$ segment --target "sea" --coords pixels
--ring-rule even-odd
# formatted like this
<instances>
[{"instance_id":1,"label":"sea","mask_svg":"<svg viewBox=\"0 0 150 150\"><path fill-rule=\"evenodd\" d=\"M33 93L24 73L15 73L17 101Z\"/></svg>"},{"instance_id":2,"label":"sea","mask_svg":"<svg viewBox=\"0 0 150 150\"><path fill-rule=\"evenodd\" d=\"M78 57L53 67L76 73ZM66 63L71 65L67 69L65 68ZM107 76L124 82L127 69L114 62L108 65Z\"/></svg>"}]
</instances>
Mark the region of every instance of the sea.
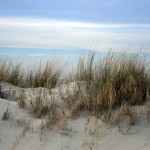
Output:
<instances>
[{"instance_id":1,"label":"sea","mask_svg":"<svg viewBox=\"0 0 150 150\"><path fill-rule=\"evenodd\" d=\"M49 61L53 60L57 62L61 65L63 65L68 69L73 69L76 64L78 61L80 56L85 56L89 54L89 52L91 52L91 49L68 49L60 49L52 48L54 49L38 48L24 48L0 47L0 59L7 58L15 64L16 63L21 63L23 67L23 68L27 69L30 67L35 66L40 64L44 64L48 61ZM99 56L102 58L106 57L111 50L92 50L93 51ZM145 52L141 50L142 51L137 50L139 51L131 51L129 52L136 53L137 53L143 57L144 54L144 59L146 59L148 61L150 61L150 52ZM118 52L112 50L112 52L120 53L120 51ZM122 51L124 52L128 51L126 50Z\"/></svg>"}]
</instances>

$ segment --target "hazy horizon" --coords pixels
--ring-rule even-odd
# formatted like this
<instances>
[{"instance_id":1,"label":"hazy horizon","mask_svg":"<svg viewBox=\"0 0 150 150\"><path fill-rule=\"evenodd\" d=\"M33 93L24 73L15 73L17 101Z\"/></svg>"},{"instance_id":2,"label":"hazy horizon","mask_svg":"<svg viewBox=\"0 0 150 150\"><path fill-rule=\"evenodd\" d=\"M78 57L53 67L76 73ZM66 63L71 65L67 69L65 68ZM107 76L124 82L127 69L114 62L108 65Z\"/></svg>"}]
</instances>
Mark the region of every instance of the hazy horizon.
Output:
<instances>
[{"instance_id":1,"label":"hazy horizon","mask_svg":"<svg viewBox=\"0 0 150 150\"><path fill-rule=\"evenodd\" d=\"M150 18L149 20L150 12L150 1L146 0L135 0L131 1L127 0L75 0L77 1L67 0L64 1L60 0L42 0L44 1L36 0L8 0L6 1L2 1L0 7L0 55L8 54L10 57L15 55L20 56L30 52L30 58L39 57L43 58L53 54L59 55L63 59L70 57L77 54L81 51L92 49L99 51L102 53L111 49L115 50L132 51L138 52L141 50L145 52L150 52Z\"/></svg>"}]
</instances>

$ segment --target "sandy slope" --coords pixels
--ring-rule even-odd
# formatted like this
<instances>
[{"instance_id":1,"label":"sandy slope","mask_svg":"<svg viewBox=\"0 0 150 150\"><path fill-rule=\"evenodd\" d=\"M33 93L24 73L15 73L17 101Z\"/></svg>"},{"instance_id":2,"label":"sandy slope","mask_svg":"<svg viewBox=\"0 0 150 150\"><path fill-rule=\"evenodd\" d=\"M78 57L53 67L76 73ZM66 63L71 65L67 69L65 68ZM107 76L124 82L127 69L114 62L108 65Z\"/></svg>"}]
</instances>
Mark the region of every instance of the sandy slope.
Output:
<instances>
[{"instance_id":1,"label":"sandy slope","mask_svg":"<svg viewBox=\"0 0 150 150\"><path fill-rule=\"evenodd\" d=\"M7 120L0 120L0 150L45 150L80 150L85 149L94 150L150 150L150 125L146 116L145 112L145 108L141 106L142 107L138 109L136 125L132 126L130 130L128 130L128 121L123 123L118 124L113 126L106 126L101 120L97 119L93 116L88 116L84 114L78 118L74 119L68 118L60 128L57 127L57 124L53 129L41 128L42 120L31 117L26 110L19 108L16 102L0 99L0 116L2 117L7 108L7 106L10 113L10 118ZM11 87L12 90L16 89L17 92L20 92L21 90L25 90L27 94L28 94L29 89L22 89L17 87ZM28 131L24 132L25 127L27 122L30 122L31 127ZM38 92L38 89L32 89L32 96ZM54 89L52 94L57 94L61 89ZM9 86L7 83L7 87L5 84L5 92ZM59 101L61 100L59 96ZM29 97L25 97L28 99Z\"/></svg>"},{"instance_id":2,"label":"sandy slope","mask_svg":"<svg viewBox=\"0 0 150 150\"><path fill-rule=\"evenodd\" d=\"M106 130L101 130L100 134L96 137L95 137L93 132L92 131L86 132L85 129L86 119L81 117L75 120L70 121L68 129L73 129L67 134L66 134L61 130L60 129L56 130L51 130L53 131L47 130L45 131L43 141L40 141L40 131L35 132L33 133L29 133L28 136L21 141L16 149L19 150L26 150L26 149L30 150L34 149L45 150L84 150L88 149L103 150L139 150L149 150L150 148L150 128L146 126L143 125L145 124L139 125L139 124L135 126L129 131L124 134L120 132L119 132L117 127L112 127Z\"/></svg>"},{"instance_id":3,"label":"sandy slope","mask_svg":"<svg viewBox=\"0 0 150 150\"><path fill-rule=\"evenodd\" d=\"M23 110L19 109L16 103L7 101L2 99L0 99L0 117L2 118L3 115L7 108L7 106L10 113L10 119L8 120L1 120L0 118L0 149L5 150L7 150L14 146L12 145L17 142L17 138L18 140L22 135L23 128L23 124L22 124L18 122L17 124L17 120L25 119L26 118L25 115L26 114Z\"/></svg>"},{"instance_id":4,"label":"sandy slope","mask_svg":"<svg viewBox=\"0 0 150 150\"><path fill-rule=\"evenodd\" d=\"M14 149L18 144L24 137L26 133L25 127L29 126L27 125L29 124L36 128L36 126L40 126L41 122L41 120L37 119L31 117L26 110L22 109L19 108L16 102L5 100L0 98L0 134L0 150L5 150ZM10 118L6 120L2 120L2 118L4 114L4 111L5 113L8 107L8 111L10 114Z\"/></svg>"}]
</instances>

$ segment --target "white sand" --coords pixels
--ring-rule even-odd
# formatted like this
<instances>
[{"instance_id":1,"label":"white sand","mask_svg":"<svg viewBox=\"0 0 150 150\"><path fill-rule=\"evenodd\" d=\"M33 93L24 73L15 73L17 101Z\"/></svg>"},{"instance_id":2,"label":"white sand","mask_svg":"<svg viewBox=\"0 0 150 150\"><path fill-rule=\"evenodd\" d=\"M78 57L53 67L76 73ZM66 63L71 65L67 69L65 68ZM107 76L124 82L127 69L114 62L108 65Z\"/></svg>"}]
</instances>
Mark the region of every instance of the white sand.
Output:
<instances>
[{"instance_id":1,"label":"white sand","mask_svg":"<svg viewBox=\"0 0 150 150\"><path fill-rule=\"evenodd\" d=\"M65 121L63 126L60 129L56 126L52 129L45 128L41 130L41 123L42 123L41 119L37 119L32 117L28 114L27 110L19 108L16 102L0 99L0 117L2 117L7 108L7 105L10 113L10 118L7 120L0 120L0 150L83 150L128 150L150 150L150 125L146 116L144 107L142 110L138 109L136 125L132 126L130 130L128 130L128 123L120 124L122 123L112 126L106 126L102 121L97 119L93 116L89 116L83 115L78 118L74 119L69 118ZM24 132L25 127L27 122L30 122L31 127L29 131ZM57 94L58 89L54 89L52 94ZM22 89L15 87L18 92ZM38 89L31 89L35 92ZM62 99L58 98L59 102ZM28 91L30 89L23 89ZM6 92L6 85L5 90Z\"/></svg>"}]
</instances>

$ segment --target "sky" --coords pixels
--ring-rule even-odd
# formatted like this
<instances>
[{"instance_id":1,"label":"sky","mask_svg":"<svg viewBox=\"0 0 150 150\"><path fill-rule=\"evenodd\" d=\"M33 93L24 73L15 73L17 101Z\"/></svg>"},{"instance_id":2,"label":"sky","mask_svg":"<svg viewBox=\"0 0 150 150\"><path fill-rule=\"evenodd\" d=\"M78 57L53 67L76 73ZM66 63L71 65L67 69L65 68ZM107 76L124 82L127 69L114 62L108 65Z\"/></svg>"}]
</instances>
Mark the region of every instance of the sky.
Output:
<instances>
[{"instance_id":1,"label":"sky","mask_svg":"<svg viewBox=\"0 0 150 150\"><path fill-rule=\"evenodd\" d=\"M24 54L25 55L38 57L39 56L44 57L42 56L51 55L48 53L58 53L58 49L64 52L65 55L70 54L74 55L78 50L93 49L100 51L105 51L110 49L125 50L132 50L136 51L142 50L150 53L150 0L1 0L0 5L0 54L9 54L20 55ZM18 54L18 48L21 53ZM69 53L67 52L65 50L69 50Z\"/></svg>"}]
</instances>

